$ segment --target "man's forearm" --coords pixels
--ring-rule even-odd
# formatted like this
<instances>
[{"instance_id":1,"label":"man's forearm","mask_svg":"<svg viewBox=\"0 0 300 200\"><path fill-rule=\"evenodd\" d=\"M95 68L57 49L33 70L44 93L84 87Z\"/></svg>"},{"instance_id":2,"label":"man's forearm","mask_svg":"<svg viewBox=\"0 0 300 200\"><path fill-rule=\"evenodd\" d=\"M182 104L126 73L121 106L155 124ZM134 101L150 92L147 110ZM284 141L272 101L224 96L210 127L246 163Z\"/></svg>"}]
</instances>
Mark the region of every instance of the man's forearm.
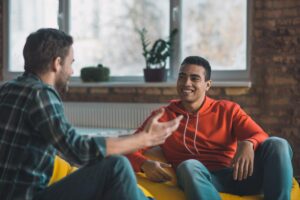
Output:
<instances>
[{"instance_id":1,"label":"man's forearm","mask_svg":"<svg viewBox=\"0 0 300 200\"><path fill-rule=\"evenodd\" d=\"M115 154L127 154L133 152L146 146L147 146L147 142L143 134L139 133L140 134L135 134L133 135L116 138L107 138L106 141L106 154L107 156Z\"/></svg>"},{"instance_id":2,"label":"man's forearm","mask_svg":"<svg viewBox=\"0 0 300 200\"><path fill-rule=\"evenodd\" d=\"M165 142L165 141L178 127L181 120L184 116L179 116L169 121L165 122L160 122L158 121L162 116L164 112L164 109L162 109L149 120L145 126L144 130L136 134L124 137L116 138L106 138L106 155L119 154L127 154L142 148L152 146L159 145Z\"/></svg>"}]
</instances>

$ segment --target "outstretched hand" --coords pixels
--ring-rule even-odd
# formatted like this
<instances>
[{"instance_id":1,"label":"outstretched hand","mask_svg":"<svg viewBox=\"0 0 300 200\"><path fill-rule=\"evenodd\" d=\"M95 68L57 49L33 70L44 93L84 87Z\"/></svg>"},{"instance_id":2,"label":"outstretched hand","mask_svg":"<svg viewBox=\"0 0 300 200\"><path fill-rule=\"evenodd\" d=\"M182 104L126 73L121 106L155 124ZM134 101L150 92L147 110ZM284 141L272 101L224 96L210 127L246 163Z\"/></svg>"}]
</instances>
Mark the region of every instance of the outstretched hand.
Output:
<instances>
[{"instance_id":1,"label":"outstretched hand","mask_svg":"<svg viewBox=\"0 0 300 200\"><path fill-rule=\"evenodd\" d=\"M106 138L106 155L121 154L126 154L137 150L142 148L149 147L161 144L165 142L166 138L170 136L178 127L181 120L184 116L179 116L174 119L167 122L160 122L158 121L163 114L165 109L160 109L159 112L149 119L144 129L139 134L135 134L123 137L113 138Z\"/></svg>"},{"instance_id":2,"label":"outstretched hand","mask_svg":"<svg viewBox=\"0 0 300 200\"><path fill-rule=\"evenodd\" d=\"M163 168L170 168L172 167L170 164L164 163L157 161L151 160L147 160L142 164L141 168L142 170L145 174L148 179L154 182L162 182L169 181L172 179L171 175Z\"/></svg>"},{"instance_id":3,"label":"outstretched hand","mask_svg":"<svg viewBox=\"0 0 300 200\"><path fill-rule=\"evenodd\" d=\"M163 116L164 110L165 109L160 109L157 114L156 114L151 118L148 121L144 129L144 134L146 135L147 141L147 146L153 146L161 144L165 142L166 138L170 136L178 127L181 120L182 120L183 116L179 116L172 120L165 122L159 122L158 120Z\"/></svg>"},{"instance_id":4,"label":"outstretched hand","mask_svg":"<svg viewBox=\"0 0 300 200\"><path fill-rule=\"evenodd\" d=\"M252 176L253 172L254 158L254 154L253 143L249 141L242 141L238 143L238 146L237 151L232 161L232 165L234 169L233 174L233 178L234 180L238 180L240 181L247 178L248 176Z\"/></svg>"}]
</instances>

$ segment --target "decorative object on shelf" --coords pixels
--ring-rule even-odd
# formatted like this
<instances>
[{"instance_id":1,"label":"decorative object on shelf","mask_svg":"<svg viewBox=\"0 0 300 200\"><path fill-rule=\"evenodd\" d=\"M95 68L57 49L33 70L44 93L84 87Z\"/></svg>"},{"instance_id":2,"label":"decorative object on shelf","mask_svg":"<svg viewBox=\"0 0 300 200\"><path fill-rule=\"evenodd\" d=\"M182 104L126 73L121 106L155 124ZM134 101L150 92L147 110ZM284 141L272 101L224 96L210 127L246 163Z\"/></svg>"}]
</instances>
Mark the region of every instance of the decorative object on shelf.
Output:
<instances>
[{"instance_id":1,"label":"decorative object on shelf","mask_svg":"<svg viewBox=\"0 0 300 200\"><path fill-rule=\"evenodd\" d=\"M109 81L109 76L110 72L109 68L102 65L103 64L99 64L96 66L91 66L85 67L81 69L80 76L83 82L102 82Z\"/></svg>"},{"instance_id":2,"label":"decorative object on shelf","mask_svg":"<svg viewBox=\"0 0 300 200\"><path fill-rule=\"evenodd\" d=\"M150 42L147 40L146 35L147 31L144 27L142 30L138 30L141 39L143 51L143 55L145 59L146 64L146 68L144 68L144 78L146 82L163 82L167 80L167 74L168 70L166 68L166 62L167 58L171 55L172 50L172 46L174 37L177 32L177 28L172 31L168 40L158 39L153 44L151 49L149 49Z\"/></svg>"}]
</instances>

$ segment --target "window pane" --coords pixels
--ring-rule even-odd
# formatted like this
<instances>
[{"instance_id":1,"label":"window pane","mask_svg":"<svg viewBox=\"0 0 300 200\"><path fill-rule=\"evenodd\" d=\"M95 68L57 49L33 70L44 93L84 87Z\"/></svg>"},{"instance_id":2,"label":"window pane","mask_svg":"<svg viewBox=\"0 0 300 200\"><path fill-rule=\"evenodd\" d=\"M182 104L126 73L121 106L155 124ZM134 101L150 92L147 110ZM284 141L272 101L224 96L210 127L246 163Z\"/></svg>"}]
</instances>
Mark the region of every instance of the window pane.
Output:
<instances>
[{"instance_id":1,"label":"window pane","mask_svg":"<svg viewBox=\"0 0 300 200\"><path fill-rule=\"evenodd\" d=\"M74 38L74 53L75 61L73 65L75 77L80 74L80 69L85 66L94 66L101 62L104 66L109 66L112 76L141 76L145 63L142 53L142 47L139 35L136 30L145 27L148 32L147 36L151 42L159 38L167 38L169 31L169 0L155 1L151 0L73 0L71 1L71 10L70 29L71 34Z\"/></svg>"},{"instance_id":2,"label":"window pane","mask_svg":"<svg viewBox=\"0 0 300 200\"><path fill-rule=\"evenodd\" d=\"M24 63L22 51L27 37L30 33L35 31L40 28L47 27L58 28L57 22L58 6L58 0L25 0L10 0L9 3L9 54L8 63L9 67L9 71L16 72L24 71Z\"/></svg>"},{"instance_id":3,"label":"window pane","mask_svg":"<svg viewBox=\"0 0 300 200\"><path fill-rule=\"evenodd\" d=\"M183 56L196 55L202 56L206 58L210 61L213 70L246 70L246 26L247 12L246 14L247 1L235 0L190 0L188 1L184 1L183 18Z\"/></svg>"}]
</instances>

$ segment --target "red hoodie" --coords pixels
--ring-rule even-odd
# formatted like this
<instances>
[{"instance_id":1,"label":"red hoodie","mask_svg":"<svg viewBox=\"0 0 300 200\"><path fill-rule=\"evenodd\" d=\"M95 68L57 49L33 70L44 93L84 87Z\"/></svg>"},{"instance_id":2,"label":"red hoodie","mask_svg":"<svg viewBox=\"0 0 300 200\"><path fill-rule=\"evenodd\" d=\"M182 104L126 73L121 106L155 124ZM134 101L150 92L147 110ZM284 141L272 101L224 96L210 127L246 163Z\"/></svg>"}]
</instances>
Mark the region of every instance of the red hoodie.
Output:
<instances>
[{"instance_id":1,"label":"red hoodie","mask_svg":"<svg viewBox=\"0 0 300 200\"><path fill-rule=\"evenodd\" d=\"M174 100L165 108L165 112L159 121L168 121L180 115L184 115L184 118L181 120L179 128L166 140L164 144L160 145L167 161L175 167L183 161L190 159L195 159L201 162L210 170L215 170L227 167L230 167L231 160L235 154L237 147L237 141L245 140L252 141L255 150L268 136L259 125L256 124L236 103L224 100L214 100L206 96L204 103L197 113L191 114L184 110L180 100ZM139 173L142 163L147 159L142 153L147 149L143 149L134 153L127 155L135 171ZM137 132L143 129L148 119L154 115L157 111L154 111L138 130Z\"/></svg>"}]
</instances>

